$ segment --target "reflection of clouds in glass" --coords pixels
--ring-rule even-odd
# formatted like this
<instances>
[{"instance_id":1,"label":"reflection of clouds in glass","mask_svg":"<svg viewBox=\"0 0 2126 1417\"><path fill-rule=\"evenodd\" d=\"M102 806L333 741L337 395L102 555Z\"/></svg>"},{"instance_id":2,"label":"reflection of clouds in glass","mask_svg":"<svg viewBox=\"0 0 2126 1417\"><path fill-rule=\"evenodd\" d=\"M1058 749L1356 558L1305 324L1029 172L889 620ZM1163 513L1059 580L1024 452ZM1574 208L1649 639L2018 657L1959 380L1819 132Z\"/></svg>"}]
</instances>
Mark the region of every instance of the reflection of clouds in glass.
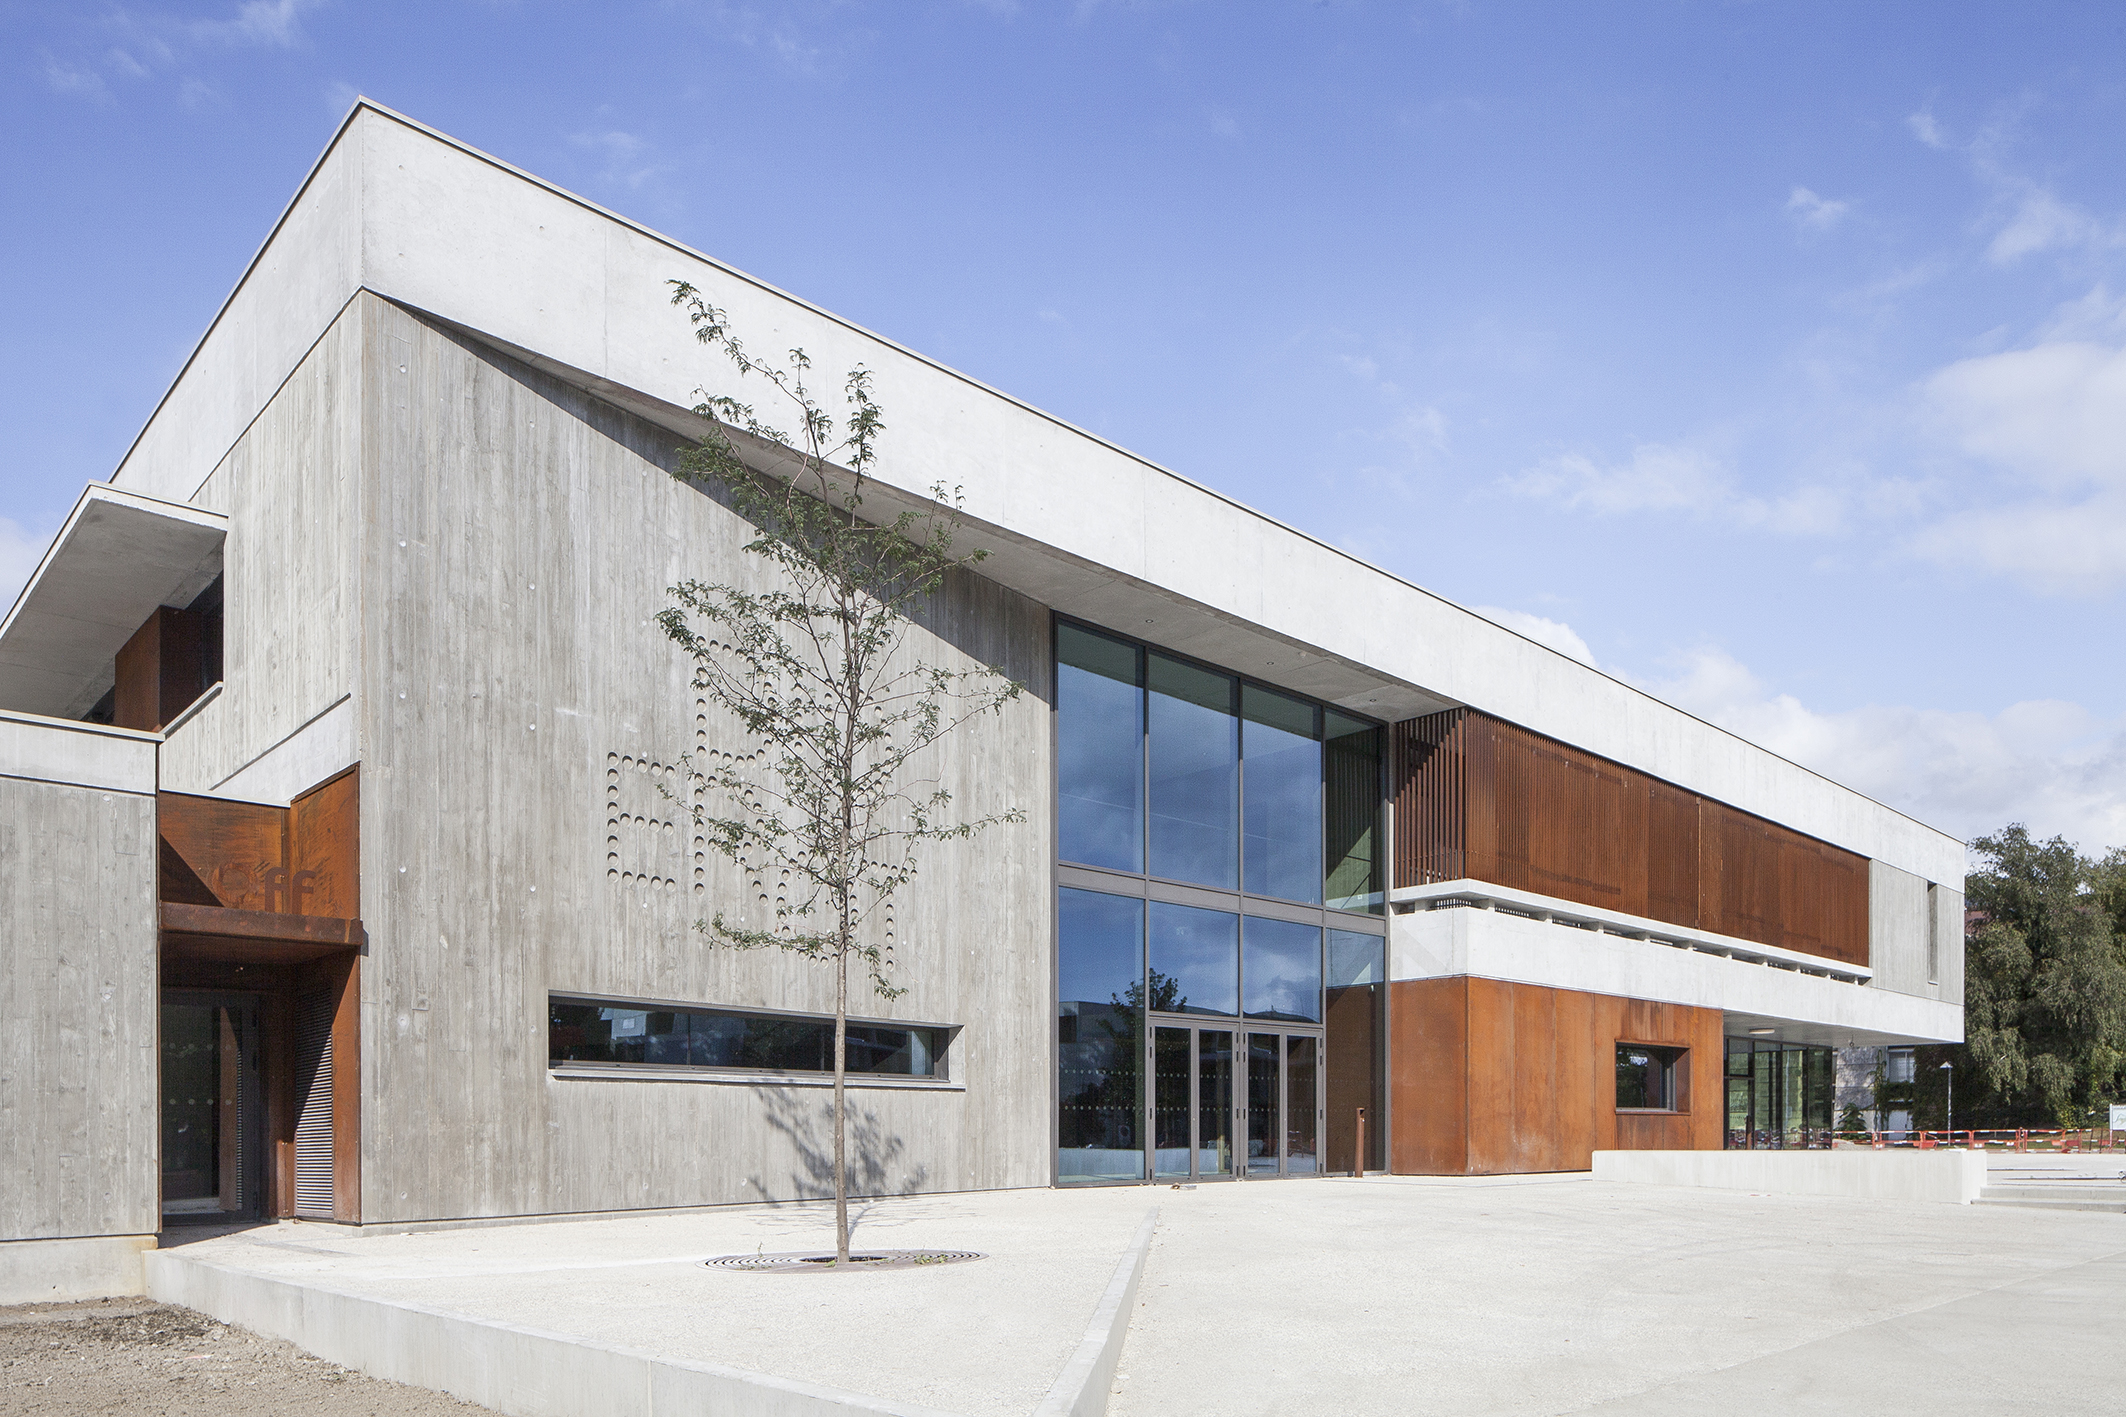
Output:
<instances>
[{"instance_id":1,"label":"reflection of clouds in glass","mask_svg":"<svg viewBox=\"0 0 2126 1417\"><path fill-rule=\"evenodd\" d=\"M1226 913L1164 903L1152 905L1151 930L1151 970L1173 977L1176 991L1175 1011L1229 1014L1238 1012L1238 917Z\"/></svg>"},{"instance_id":2,"label":"reflection of clouds in glass","mask_svg":"<svg viewBox=\"0 0 2126 1417\"><path fill-rule=\"evenodd\" d=\"M1131 990L1141 990L1142 934L1142 902L1136 899L1067 888L1060 892L1059 951L1059 999L1104 1004L1113 999L1131 997Z\"/></svg>"},{"instance_id":3,"label":"reflection of clouds in glass","mask_svg":"<svg viewBox=\"0 0 2126 1417\"><path fill-rule=\"evenodd\" d=\"M1245 1012L1252 1016L1280 1016L1318 1021L1320 1015L1321 955L1322 931L1317 927L1250 917L1245 926Z\"/></svg>"}]
</instances>

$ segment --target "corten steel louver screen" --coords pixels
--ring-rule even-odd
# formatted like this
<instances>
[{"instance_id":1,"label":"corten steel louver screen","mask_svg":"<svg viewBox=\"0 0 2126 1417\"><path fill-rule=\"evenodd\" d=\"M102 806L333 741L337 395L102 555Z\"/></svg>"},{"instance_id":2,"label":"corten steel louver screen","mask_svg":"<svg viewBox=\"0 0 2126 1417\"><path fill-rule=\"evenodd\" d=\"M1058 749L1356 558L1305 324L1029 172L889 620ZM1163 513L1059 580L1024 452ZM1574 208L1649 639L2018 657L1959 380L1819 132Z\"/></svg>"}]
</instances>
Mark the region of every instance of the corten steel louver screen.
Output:
<instances>
[{"instance_id":1,"label":"corten steel louver screen","mask_svg":"<svg viewBox=\"0 0 2126 1417\"><path fill-rule=\"evenodd\" d=\"M1462 708L1400 723L1394 728L1396 885L1473 879L1856 964L1868 963L1868 862L1858 856L1484 714Z\"/></svg>"}]
</instances>

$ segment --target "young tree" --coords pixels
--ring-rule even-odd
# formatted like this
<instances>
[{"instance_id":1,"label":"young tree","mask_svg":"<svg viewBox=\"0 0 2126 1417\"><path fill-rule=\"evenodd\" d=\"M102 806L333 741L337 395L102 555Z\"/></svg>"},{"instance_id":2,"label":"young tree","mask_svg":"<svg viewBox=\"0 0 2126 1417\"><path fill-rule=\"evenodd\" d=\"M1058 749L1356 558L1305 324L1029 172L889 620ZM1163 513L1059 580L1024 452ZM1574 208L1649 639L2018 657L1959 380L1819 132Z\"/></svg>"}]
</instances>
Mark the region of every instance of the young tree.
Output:
<instances>
[{"instance_id":1,"label":"young tree","mask_svg":"<svg viewBox=\"0 0 2126 1417\"><path fill-rule=\"evenodd\" d=\"M987 553L955 551L961 516L958 492L935 486L935 507L870 519L863 496L885 425L865 368L851 369L842 388L849 413L839 425L807 384L810 361L796 349L778 366L755 359L732 334L726 315L684 281L673 281L672 303L683 308L700 342L726 356L741 377L760 377L796 420L793 433L772 426L737 398L706 393L695 411L711 425L674 472L681 481L720 488L756 531L744 548L771 570L764 591L691 580L672 588L673 604L657 617L664 632L693 665L693 687L736 721L761 750L753 759L685 761L692 792L676 795L702 833L746 873L784 875L793 883L769 921L739 922L720 912L696 927L718 943L742 949L779 948L823 964L835 979L833 1167L837 1263L849 1260L846 1052L850 965L861 964L880 997L895 998L890 959L865 926L917 873L920 848L1025 818L1016 807L976 817L956 816L945 788L916 776L914 759L973 718L1002 710L1022 689L995 669L959 670L926 661L910 634L921 606L939 592L952 572L978 564Z\"/></svg>"}]
</instances>

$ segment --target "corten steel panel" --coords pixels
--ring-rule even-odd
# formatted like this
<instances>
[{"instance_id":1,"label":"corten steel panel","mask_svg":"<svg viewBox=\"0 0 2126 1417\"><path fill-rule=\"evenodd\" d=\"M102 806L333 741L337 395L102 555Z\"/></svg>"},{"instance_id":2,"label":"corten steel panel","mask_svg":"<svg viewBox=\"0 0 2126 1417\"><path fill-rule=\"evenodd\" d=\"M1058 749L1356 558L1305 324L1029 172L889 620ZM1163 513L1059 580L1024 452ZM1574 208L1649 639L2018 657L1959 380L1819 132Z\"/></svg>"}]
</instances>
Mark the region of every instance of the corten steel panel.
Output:
<instances>
[{"instance_id":1,"label":"corten steel panel","mask_svg":"<svg viewBox=\"0 0 2126 1417\"><path fill-rule=\"evenodd\" d=\"M1499 1150L1510 1159L1511 1169L1518 1172L1554 1171L1560 1143L1560 1096L1554 1085L1557 1045L1556 990L1511 988L1510 1005L1516 1052L1531 1065L1514 1069L1511 1075L1511 1133Z\"/></svg>"},{"instance_id":2,"label":"corten steel panel","mask_svg":"<svg viewBox=\"0 0 2126 1417\"><path fill-rule=\"evenodd\" d=\"M294 1136L297 1108L294 1086L295 1055L294 1044L295 1013L292 993L285 988L277 988L262 998L262 1069L266 1108L267 1187L266 1213L273 1218L291 1217L294 1212Z\"/></svg>"},{"instance_id":3,"label":"corten steel panel","mask_svg":"<svg viewBox=\"0 0 2126 1417\"><path fill-rule=\"evenodd\" d=\"M339 1222L358 1223L362 1215L361 1189L360 996L360 956L350 955L330 966L338 976L338 992L332 1025L332 1069L331 1104L333 1139L333 1217Z\"/></svg>"},{"instance_id":4,"label":"corten steel panel","mask_svg":"<svg viewBox=\"0 0 2126 1417\"><path fill-rule=\"evenodd\" d=\"M300 901L300 913L351 918L360 914L359 853L359 768L350 768L294 799L290 809L291 858L289 866Z\"/></svg>"},{"instance_id":5,"label":"corten steel panel","mask_svg":"<svg viewBox=\"0 0 2126 1417\"><path fill-rule=\"evenodd\" d=\"M1463 977L1391 982L1389 989L1390 1056L1392 1063L1388 1106L1393 1116L1391 1170L1398 1174L1464 1174L1468 1164L1467 1099L1467 999L1469 980Z\"/></svg>"},{"instance_id":6,"label":"corten steel panel","mask_svg":"<svg viewBox=\"0 0 2126 1417\"><path fill-rule=\"evenodd\" d=\"M1551 1072L1555 1111L1553 1169L1570 1169L1577 1156L1591 1155L1601 1129L1599 1107L1607 1107L1609 1083L1605 1070L1596 1067L1596 1014L1603 997L1573 990L1551 990L1554 1026Z\"/></svg>"},{"instance_id":7,"label":"corten steel panel","mask_svg":"<svg viewBox=\"0 0 2126 1417\"><path fill-rule=\"evenodd\" d=\"M1864 858L1472 710L1456 709L1395 725L1396 885L1469 878L1856 964L1868 963L1868 864Z\"/></svg>"},{"instance_id":8,"label":"corten steel panel","mask_svg":"<svg viewBox=\"0 0 2126 1417\"><path fill-rule=\"evenodd\" d=\"M265 805L165 792L156 796L160 836L190 872L190 879L173 869L163 873L165 900L184 900L195 895L194 882L205 887L219 905L236 910L295 913L287 908L287 809Z\"/></svg>"},{"instance_id":9,"label":"corten steel panel","mask_svg":"<svg viewBox=\"0 0 2126 1417\"><path fill-rule=\"evenodd\" d=\"M1460 976L1390 986L1397 1066L1390 1103L1396 1118L1395 1170L1442 1174L1498 1174L1588 1169L1595 1149L1717 1149L1721 1144L1719 1073L1723 1041L1720 1011ZM1675 1113L1619 1113L1615 1106L1614 1048L1623 1041L1687 1048L1685 1087ZM1438 1079L1453 1079L1467 1099L1464 1129L1457 1138L1441 1123L1454 1112ZM1461 1057L1438 1057L1443 1047L1452 1047L1455 1003L1462 1004ZM1696 1084L1713 1077L1712 1092Z\"/></svg>"},{"instance_id":10,"label":"corten steel panel","mask_svg":"<svg viewBox=\"0 0 2126 1417\"><path fill-rule=\"evenodd\" d=\"M208 685L205 680L210 628L207 615L164 605L151 614L115 656L113 719L115 726L155 732L190 705Z\"/></svg>"},{"instance_id":11,"label":"corten steel panel","mask_svg":"<svg viewBox=\"0 0 2126 1417\"><path fill-rule=\"evenodd\" d=\"M1700 802L1695 796L1662 782L1653 782L1649 790L1646 847L1646 911L1648 917L1686 926L1699 925L1698 877L1700 864L1699 835Z\"/></svg>"},{"instance_id":12,"label":"corten steel panel","mask_svg":"<svg viewBox=\"0 0 2126 1417\"><path fill-rule=\"evenodd\" d=\"M1514 1137L1517 1130L1514 1102L1520 1052L1513 1001L1516 986L1480 978L1469 979L1468 1032L1468 1170L1470 1174L1503 1174L1515 1171ZM1529 1041L1540 1048L1541 1037Z\"/></svg>"},{"instance_id":13,"label":"corten steel panel","mask_svg":"<svg viewBox=\"0 0 2126 1417\"><path fill-rule=\"evenodd\" d=\"M1357 1108L1367 1108L1368 1151L1378 1155L1378 1139L1385 1122L1375 1099L1373 1064L1379 1053L1378 1005L1383 984L1328 988L1326 998L1326 1125L1324 1130L1325 1164L1329 1170L1354 1170L1353 1152L1357 1137Z\"/></svg>"}]
</instances>

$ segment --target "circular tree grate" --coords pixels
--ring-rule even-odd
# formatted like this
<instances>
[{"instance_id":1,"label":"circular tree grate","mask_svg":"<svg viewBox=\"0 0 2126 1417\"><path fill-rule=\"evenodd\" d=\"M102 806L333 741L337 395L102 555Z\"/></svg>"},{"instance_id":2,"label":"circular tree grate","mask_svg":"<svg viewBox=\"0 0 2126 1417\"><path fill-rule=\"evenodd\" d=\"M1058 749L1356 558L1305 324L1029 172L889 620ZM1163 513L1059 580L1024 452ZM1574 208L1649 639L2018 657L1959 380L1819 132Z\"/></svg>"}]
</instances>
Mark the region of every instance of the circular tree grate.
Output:
<instances>
[{"instance_id":1,"label":"circular tree grate","mask_svg":"<svg viewBox=\"0 0 2126 1417\"><path fill-rule=\"evenodd\" d=\"M704 1267L739 1271L789 1273L897 1269L971 1261L987 1257L978 1252L930 1250L868 1250L852 1253L847 1266L838 1264L832 1252L763 1253L722 1256L702 1261Z\"/></svg>"}]
</instances>

